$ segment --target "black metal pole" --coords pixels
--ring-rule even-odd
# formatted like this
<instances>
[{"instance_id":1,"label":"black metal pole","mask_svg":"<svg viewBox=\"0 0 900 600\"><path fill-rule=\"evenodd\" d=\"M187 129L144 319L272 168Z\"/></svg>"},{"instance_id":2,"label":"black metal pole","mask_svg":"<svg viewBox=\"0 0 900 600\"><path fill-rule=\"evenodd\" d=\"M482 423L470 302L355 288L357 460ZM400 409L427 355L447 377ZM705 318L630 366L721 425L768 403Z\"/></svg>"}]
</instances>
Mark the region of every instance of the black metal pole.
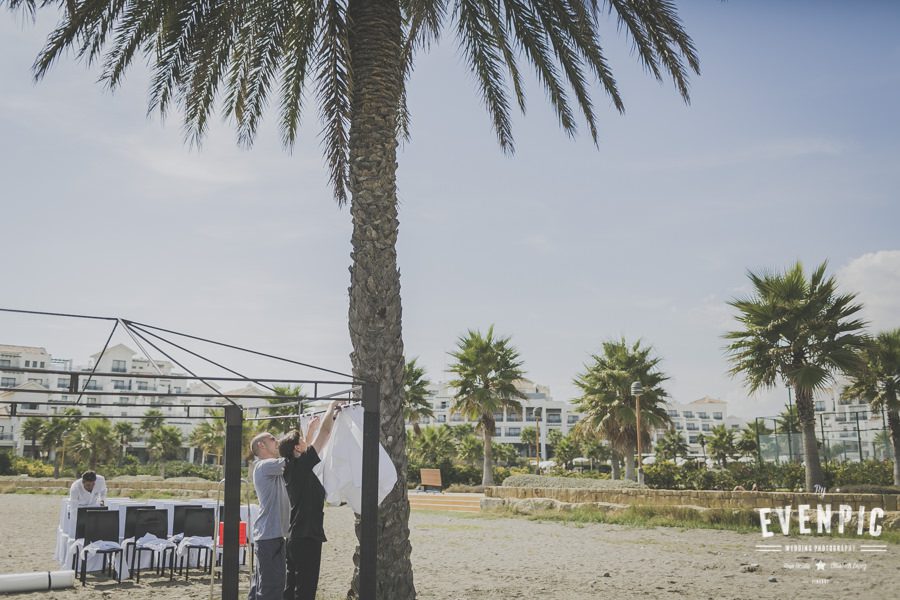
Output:
<instances>
[{"instance_id":1,"label":"black metal pole","mask_svg":"<svg viewBox=\"0 0 900 600\"><path fill-rule=\"evenodd\" d=\"M378 483L380 420L380 396L377 384L365 383L363 389L364 422L363 427L363 448L360 541L359 588L360 600L376 600L376 583L378 540Z\"/></svg>"},{"instance_id":2,"label":"black metal pole","mask_svg":"<svg viewBox=\"0 0 900 600\"><path fill-rule=\"evenodd\" d=\"M239 533L242 447L242 409L236 405L224 407L226 431L224 467L225 482L224 489L224 517L222 571L222 600L238 600L239 562Z\"/></svg>"}]
</instances>

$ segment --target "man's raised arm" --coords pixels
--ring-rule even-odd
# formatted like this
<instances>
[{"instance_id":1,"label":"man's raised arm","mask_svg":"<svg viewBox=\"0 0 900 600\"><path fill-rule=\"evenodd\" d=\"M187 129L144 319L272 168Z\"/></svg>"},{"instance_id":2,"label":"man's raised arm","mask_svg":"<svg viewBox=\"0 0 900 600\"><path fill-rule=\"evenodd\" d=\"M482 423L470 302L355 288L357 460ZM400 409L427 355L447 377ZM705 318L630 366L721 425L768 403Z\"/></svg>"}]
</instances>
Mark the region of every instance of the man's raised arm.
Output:
<instances>
[{"instance_id":1,"label":"man's raised arm","mask_svg":"<svg viewBox=\"0 0 900 600\"><path fill-rule=\"evenodd\" d=\"M317 454L321 454L322 450L327 443L330 437L336 416L336 413L340 411L340 401L335 400L331 402L322 421L314 442L312 444Z\"/></svg>"}]
</instances>

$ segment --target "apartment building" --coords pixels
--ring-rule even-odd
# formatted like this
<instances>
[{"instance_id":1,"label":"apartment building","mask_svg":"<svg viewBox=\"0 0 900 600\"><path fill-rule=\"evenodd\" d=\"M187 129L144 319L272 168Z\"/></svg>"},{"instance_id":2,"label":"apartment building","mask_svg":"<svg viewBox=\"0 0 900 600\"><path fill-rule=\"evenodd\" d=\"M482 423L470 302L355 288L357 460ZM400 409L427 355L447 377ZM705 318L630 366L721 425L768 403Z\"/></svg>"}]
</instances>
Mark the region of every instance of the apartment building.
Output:
<instances>
[{"instance_id":1,"label":"apartment building","mask_svg":"<svg viewBox=\"0 0 900 600\"><path fill-rule=\"evenodd\" d=\"M699 441L701 435L708 437L715 426L724 425L729 429L736 431L742 428L746 420L736 416L728 414L728 402L709 397L704 397L688 403L667 402L665 406L672 423L672 427L681 434L688 446L690 456L703 456L703 449ZM652 447L655 448L656 442L666 433L666 429L659 429L651 432ZM652 448L648 454L653 453Z\"/></svg>"}]
</instances>

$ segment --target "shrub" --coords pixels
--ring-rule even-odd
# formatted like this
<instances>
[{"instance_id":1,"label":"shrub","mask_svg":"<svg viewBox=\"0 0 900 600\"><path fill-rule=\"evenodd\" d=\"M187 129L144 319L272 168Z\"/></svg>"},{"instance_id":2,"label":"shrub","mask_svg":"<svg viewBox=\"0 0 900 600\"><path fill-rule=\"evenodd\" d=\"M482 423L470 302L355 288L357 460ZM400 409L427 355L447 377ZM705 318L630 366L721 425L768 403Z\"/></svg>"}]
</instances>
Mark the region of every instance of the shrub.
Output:
<instances>
[{"instance_id":1,"label":"shrub","mask_svg":"<svg viewBox=\"0 0 900 600\"><path fill-rule=\"evenodd\" d=\"M53 477L53 467L35 459L22 457L14 457L12 461L12 468L13 474L24 474L30 477Z\"/></svg>"},{"instance_id":2,"label":"shrub","mask_svg":"<svg viewBox=\"0 0 900 600\"><path fill-rule=\"evenodd\" d=\"M0 475L13 475L13 465L12 460L9 453L4 451L5 452L0 452Z\"/></svg>"},{"instance_id":3,"label":"shrub","mask_svg":"<svg viewBox=\"0 0 900 600\"><path fill-rule=\"evenodd\" d=\"M843 493L855 493L878 494L900 494L900 486L887 486L863 484L852 484L838 488Z\"/></svg>"},{"instance_id":4,"label":"shrub","mask_svg":"<svg viewBox=\"0 0 900 600\"><path fill-rule=\"evenodd\" d=\"M635 482L627 480L617 480L571 477L542 476L527 474L512 475L503 481L503 487L528 487L535 488L540 487L561 489L566 488L611 489L634 488L644 487Z\"/></svg>"},{"instance_id":5,"label":"shrub","mask_svg":"<svg viewBox=\"0 0 900 600\"><path fill-rule=\"evenodd\" d=\"M893 463L887 460L883 461L869 460L859 463L844 462L840 463L831 463L826 469L826 473L831 476L826 478L826 485L830 488L843 488L849 485L870 485L891 486L893 482Z\"/></svg>"}]
</instances>

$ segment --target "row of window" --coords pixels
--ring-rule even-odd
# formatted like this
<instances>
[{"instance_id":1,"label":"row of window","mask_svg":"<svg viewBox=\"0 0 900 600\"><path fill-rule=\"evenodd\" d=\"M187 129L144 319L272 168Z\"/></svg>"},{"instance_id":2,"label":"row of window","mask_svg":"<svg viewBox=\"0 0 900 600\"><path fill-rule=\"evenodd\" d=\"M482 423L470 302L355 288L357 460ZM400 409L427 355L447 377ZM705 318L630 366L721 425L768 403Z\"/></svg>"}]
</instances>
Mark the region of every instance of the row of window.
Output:
<instances>
[{"instance_id":1,"label":"row of window","mask_svg":"<svg viewBox=\"0 0 900 600\"><path fill-rule=\"evenodd\" d=\"M682 416L685 418L693 418L706 419L710 418L708 413L704 411L698 411L695 418L694 411L684 411L680 414L678 410L673 409L669 409L667 414L671 417L677 417ZM722 412L712 412L712 418L716 420L721 420L724 418Z\"/></svg>"}]
</instances>

